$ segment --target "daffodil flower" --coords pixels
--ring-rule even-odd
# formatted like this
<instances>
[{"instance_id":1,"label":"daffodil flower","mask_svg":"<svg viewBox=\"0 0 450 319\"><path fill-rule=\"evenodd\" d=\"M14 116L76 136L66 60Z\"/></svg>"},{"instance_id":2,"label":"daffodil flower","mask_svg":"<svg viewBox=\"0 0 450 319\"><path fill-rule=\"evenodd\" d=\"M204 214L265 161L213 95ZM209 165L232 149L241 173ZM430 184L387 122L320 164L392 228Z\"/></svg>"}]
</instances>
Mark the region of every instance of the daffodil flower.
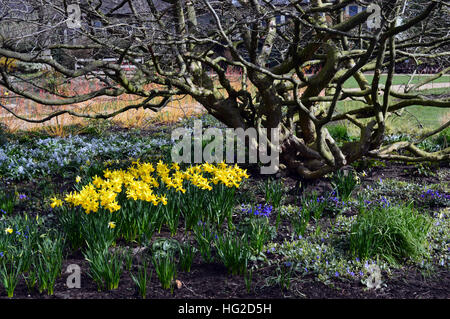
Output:
<instances>
[{"instance_id":1,"label":"daffodil flower","mask_svg":"<svg viewBox=\"0 0 450 319\"><path fill-rule=\"evenodd\" d=\"M51 199L52 201L50 205L53 208L57 207L61 207L63 204L62 200L59 199L55 197L52 197Z\"/></svg>"},{"instance_id":2,"label":"daffodil flower","mask_svg":"<svg viewBox=\"0 0 450 319\"><path fill-rule=\"evenodd\" d=\"M13 229L8 227L8 228L5 229L5 233L7 234L11 234L13 231Z\"/></svg>"},{"instance_id":3,"label":"daffodil flower","mask_svg":"<svg viewBox=\"0 0 450 319\"><path fill-rule=\"evenodd\" d=\"M114 222L109 222L108 224L108 228L113 229L116 227L116 223Z\"/></svg>"},{"instance_id":4,"label":"daffodil flower","mask_svg":"<svg viewBox=\"0 0 450 319\"><path fill-rule=\"evenodd\" d=\"M75 180L77 184L78 183L81 181L81 177L79 176L77 176Z\"/></svg>"}]
</instances>

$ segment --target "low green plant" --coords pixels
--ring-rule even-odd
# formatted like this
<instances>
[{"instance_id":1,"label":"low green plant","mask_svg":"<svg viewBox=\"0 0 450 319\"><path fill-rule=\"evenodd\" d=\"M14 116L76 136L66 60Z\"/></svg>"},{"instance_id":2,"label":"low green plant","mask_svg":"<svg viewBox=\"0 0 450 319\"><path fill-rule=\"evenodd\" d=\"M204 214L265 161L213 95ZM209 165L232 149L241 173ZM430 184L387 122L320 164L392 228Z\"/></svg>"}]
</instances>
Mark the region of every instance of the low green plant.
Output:
<instances>
[{"instance_id":1,"label":"low green plant","mask_svg":"<svg viewBox=\"0 0 450 319\"><path fill-rule=\"evenodd\" d=\"M308 215L313 218L317 222L323 215L324 211L327 207L328 204L327 199L322 196L319 197L316 192L302 198L301 206L303 210L308 211Z\"/></svg>"},{"instance_id":2,"label":"low green plant","mask_svg":"<svg viewBox=\"0 0 450 319\"><path fill-rule=\"evenodd\" d=\"M211 191L207 192L206 209L206 214L211 221L214 222L219 229L225 221L226 219L228 223L228 228L233 228L232 217L233 209L235 205L235 187L228 187L220 183L220 184L214 186Z\"/></svg>"},{"instance_id":3,"label":"low green plant","mask_svg":"<svg viewBox=\"0 0 450 319\"><path fill-rule=\"evenodd\" d=\"M272 205L275 209L279 207L284 197L284 190L283 183L281 179L275 180L271 178L268 178L265 182L264 187L266 202Z\"/></svg>"},{"instance_id":4,"label":"low green plant","mask_svg":"<svg viewBox=\"0 0 450 319\"><path fill-rule=\"evenodd\" d=\"M13 298L15 289L20 279L20 275L23 269L22 266L22 260L19 258L13 258L15 257L8 258L2 257L3 260L0 260L0 274L2 283L7 293L8 298Z\"/></svg>"},{"instance_id":5,"label":"low green plant","mask_svg":"<svg viewBox=\"0 0 450 319\"><path fill-rule=\"evenodd\" d=\"M219 229L226 220L229 228L233 228L232 219L232 215L236 200L234 187L228 187L220 183L213 186L211 190L205 190L201 189L196 186L188 184L186 187L186 192L182 197L182 210L185 222L186 231L193 229L200 220L214 224Z\"/></svg>"},{"instance_id":6,"label":"low green plant","mask_svg":"<svg viewBox=\"0 0 450 319\"><path fill-rule=\"evenodd\" d=\"M84 246L85 242L83 235L83 213L80 208L75 208L65 206L58 208L58 212L56 215L58 219L59 224L66 238L67 242L70 246L72 250L76 250Z\"/></svg>"},{"instance_id":7,"label":"low green plant","mask_svg":"<svg viewBox=\"0 0 450 319\"><path fill-rule=\"evenodd\" d=\"M448 147L450 143L450 128L446 128L446 129L440 132L436 138L436 145L437 143L440 147L440 149L443 149Z\"/></svg>"},{"instance_id":8,"label":"low green plant","mask_svg":"<svg viewBox=\"0 0 450 319\"><path fill-rule=\"evenodd\" d=\"M88 244L87 250L84 254L85 258L89 263L89 275L96 283L99 291L106 289L109 290L113 290L118 288L121 275L123 270L122 265L124 257L124 254L118 250L112 251L106 247L97 246L93 247Z\"/></svg>"},{"instance_id":9,"label":"low green plant","mask_svg":"<svg viewBox=\"0 0 450 319\"><path fill-rule=\"evenodd\" d=\"M176 239L170 238L159 238L154 240L151 248L152 252L156 255L166 254L175 255L180 249L180 244Z\"/></svg>"},{"instance_id":10,"label":"low green plant","mask_svg":"<svg viewBox=\"0 0 450 319\"><path fill-rule=\"evenodd\" d=\"M81 229L82 237L85 241L87 245L98 247L107 248L113 245L118 235L117 226L114 225L118 224L111 218L117 217L118 216L105 211L100 210L94 214L86 214L82 212L78 213L82 216L82 225Z\"/></svg>"},{"instance_id":11,"label":"low green plant","mask_svg":"<svg viewBox=\"0 0 450 319\"><path fill-rule=\"evenodd\" d=\"M276 229L278 230L279 225L281 217L281 213L280 208L282 201L284 197L284 191L283 182L279 179L274 181L272 178L268 178L265 182L265 188L264 186L266 202L272 205L274 209L277 213L276 220Z\"/></svg>"},{"instance_id":12,"label":"low green plant","mask_svg":"<svg viewBox=\"0 0 450 319\"><path fill-rule=\"evenodd\" d=\"M296 235L304 235L307 229L309 223L312 218L314 219L316 224L322 216L325 210L328 206L327 200L322 196L318 197L317 193L313 193L302 197L299 210L295 213L291 214L290 218L293 232ZM317 226L316 229L320 229Z\"/></svg>"},{"instance_id":13,"label":"low green plant","mask_svg":"<svg viewBox=\"0 0 450 319\"><path fill-rule=\"evenodd\" d=\"M358 179L356 174L352 171L348 171L347 173L341 170L334 173L331 179L332 186L336 193L337 197L344 201L348 201L353 191L356 187L358 183Z\"/></svg>"},{"instance_id":14,"label":"low green plant","mask_svg":"<svg viewBox=\"0 0 450 319\"><path fill-rule=\"evenodd\" d=\"M244 214L244 218L240 225L240 227L244 233L248 234L249 243L254 255L258 255L262 250L264 246L271 238L275 236L276 232L276 228L270 225L269 217L273 210L273 206L269 205L261 206L263 205L257 205L256 207L252 207L248 209L244 208L241 209L241 213Z\"/></svg>"},{"instance_id":15,"label":"low green plant","mask_svg":"<svg viewBox=\"0 0 450 319\"><path fill-rule=\"evenodd\" d=\"M173 252L167 252L161 253L153 254L152 261L158 278L161 284L163 289L170 289L173 294L173 284L177 274L177 266L175 262L175 258Z\"/></svg>"},{"instance_id":16,"label":"low green plant","mask_svg":"<svg viewBox=\"0 0 450 319\"><path fill-rule=\"evenodd\" d=\"M116 234L124 239L128 242L132 242L134 241L140 244L151 239L156 230L160 230L164 222L165 218L164 208L160 205L156 206L148 202L140 201L127 201L123 200L119 211L115 212L117 223L117 229Z\"/></svg>"},{"instance_id":17,"label":"low green plant","mask_svg":"<svg viewBox=\"0 0 450 319\"><path fill-rule=\"evenodd\" d=\"M362 259L381 257L390 262L395 263L404 258L409 258L416 259L426 254L427 235L431 225L429 218L416 212L412 205L404 206L395 206L385 205L384 207L376 206L370 208L362 207L356 221L351 228L350 239L350 250L352 254Z\"/></svg>"},{"instance_id":18,"label":"low green plant","mask_svg":"<svg viewBox=\"0 0 450 319\"><path fill-rule=\"evenodd\" d=\"M136 275L132 274L131 273L131 277L137 288L138 292L144 300L146 298L147 290L147 285L148 283L151 279L153 272L150 272L150 276L148 273L148 262L146 257L142 255L142 260L141 265L138 266L138 271Z\"/></svg>"},{"instance_id":19,"label":"low green plant","mask_svg":"<svg viewBox=\"0 0 450 319\"><path fill-rule=\"evenodd\" d=\"M435 167L430 163L413 163L417 175L422 176L428 177L432 177L436 175L435 171Z\"/></svg>"},{"instance_id":20,"label":"low green plant","mask_svg":"<svg viewBox=\"0 0 450 319\"><path fill-rule=\"evenodd\" d=\"M180 252L179 263L180 267L183 271L190 272L193 260L195 256L196 251L195 247L186 242L180 245Z\"/></svg>"},{"instance_id":21,"label":"low green plant","mask_svg":"<svg viewBox=\"0 0 450 319\"><path fill-rule=\"evenodd\" d=\"M298 236L299 235L303 236L305 233L311 217L310 215L310 211L307 209L302 209L302 207L300 207L298 211L298 212L292 214L290 220L291 220L292 230L294 234Z\"/></svg>"},{"instance_id":22,"label":"low green plant","mask_svg":"<svg viewBox=\"0 0 450 319\"><path fill-rule=\"evenodd\" d=\"M128 248L123 251L124 257L124 262L127 270L130 271L133 265L133 256L134 258L133 250L132 248Z\"/></svg>"},{"instance_id":23,"label":"low green plant","mask_svg":"<svg viewBox=\"0 0 450 319\"><path fill-rule=\"evenodd\" d=\"M162 209L162 214L164 217L164 221L167 226L170 230L171 236L175 236L177 232L178 228L181 211L179 205L181 201L181 197L180 193L172 189L167 193L169 199L166 205L160 206L160 209Z\"/></svg>"},{"instance_id":24,"label":"low green plant","mask_svg":"<svg viewBox=\"0 0 450 319\"><path fill-rule=\"evenodd\" d=\"M328 130L333 139L337 141L337 142L350 141L351 139L348 132L348 128L346 126L342 125L334 125L327 127Z\"/></svg>"},{"instance_id":25,"label":"low green plant","mask_svg":"<svg viewBox=\"0 0 450 319\"><path fill-rule=\"evenodd\" d=\"M279 285L282 290L289 290L295 269L295 264L294 264L290 262L286 262L282 264L278 264L276 271L275 276L269 277L268 279L269 285Z\"/></svg>"},{"instance_id":26,"label":"low green plant","mask_svg":"<svg viewBox=\"0 0 450 319\"><path fill-rule=\"evenodd\" d=\"M46 290L47 290L48 295L53 295L56 279L61 275L61 271L63 258L63 253L64 241L62 237L58 236L52 238L47 236L39 245L39 253L36 258L34 268L37 273L38 288L41 293Z\"/></svg>"},{"instance_id":27,"label":"low green plant","mask_svg":"<svg viewBox=\"0 0 450 319\"><path fill-rule=\"evenodd\" d=\"M291 282L293 277L293 274L295 270L295 264L294 264L290 262L286 262L278 269L279 279L279 284L281 288L281 289L288 290L290 289Z\"/></svg>"},{"instance_id":28,"label":"low green plant","mask_svg":"<svg viewBox=\"0 0 450 319\"><path fill-rule=\"evenodd\" d=\"M16 214L18 215L9 216L5 218L0 218L0 227L3 231L0 232L0 253L10 256L16 256L21 259L24 272L28 272L32 264L34 255L39 249L39 244L47 235L43 226L43 218L30 218L26 215Z\"/></svg>"},{"instance_id":29,"label":"low green plant","mask_svg":"<svg viewBox=\"0 0 450 319\"><path fill-rule=\"evenodd\" d=\"M16 203L16 196L14 192L0 192L0 217L5 214L10 215L13 211L14 207Z\"/></svg>"},{"instance_id":30,"label":"low green plant","mask_svg":"<svg viewBox=\"0 0 450 319\"><path fill-rule=\"evenodd\" d=\"M182 198L182 211L184 219L186 232L195 228L200 220L204 220L206 216L202 217L206 203L207 198L204 196L204 192L200 189L193 185L189 184L186 187L186 192Z\"/></svg>"},{"instance_id":31,"label":"low green plant","mask_svg":"<svg viewBox=\"0 0 450 319\"><path fill-rule=\"evenodd\" d=\"M244 279L247 293L251 294L251 288L253 275L253 271L251 269L247 269L247 271L245 273Z\"/></svg>"},{"instance_id":32,"label":"low green plant","mask_svg":"<svg viewBox=\"0 0 450 319\"><path fill-rule=\"evenodd\" d=\"M199 221L193 229L195 239L197 243L198 248L204 262L209 263L213 261L212 250L212 246L214 238L216 233L213 230L209 222L207 223Z\"/></svg>"},{"instance_id":33,"label":"low green plant","mask_svg":"<svg viewBox=\"0 0 450 319\"><path fill-rule=\"evenodd\" d=\"M215 245L217 249L217 253L220 259L228 270L232 275L244 275L247 269L248 262L251 256L251 249L248 242L246 234L239 236L234 232L229 232L215 237Z\"/></svg>"},{"instance_id":34,"label":"low green plant","mask_svg":"<svg viewBox=\"0 0 450 319\"><path fill-rule=\"evenodd\" d=\"M38 282L38 275L36 270L34 269L30 269L27 273L26 271L26 276L24 272L23 275L23 277L26 285L29 292L32 292L36 286L36 285Z\"/></svg>"}]
</instances>

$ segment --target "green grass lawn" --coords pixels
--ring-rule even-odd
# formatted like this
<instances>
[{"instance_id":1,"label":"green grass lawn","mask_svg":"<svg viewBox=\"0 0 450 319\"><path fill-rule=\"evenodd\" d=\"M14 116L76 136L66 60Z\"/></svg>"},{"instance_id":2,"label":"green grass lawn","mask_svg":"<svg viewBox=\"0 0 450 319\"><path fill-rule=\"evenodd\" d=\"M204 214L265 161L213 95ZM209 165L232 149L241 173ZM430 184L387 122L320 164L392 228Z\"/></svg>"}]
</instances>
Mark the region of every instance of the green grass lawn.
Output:
<instances>
[{"instance_id":1,"label":"green grass lawn","mask_svg":"<svg viewBox=\"0 0 450 319\"><path fill-rule=\"evenodd\" d=\"M407 84L410 79L410 75L394 75L393 85L398 85ZM356 81L353 77L349 79L344 83L344 88L357 88L358 86ZM417 75L412 79L411 83L416 84L423 81L430 76L427 75ZM450 75L445 75L437 79L430 83L450 83ZM373 74L366 74L366 79L371 83L373 79ZM381 84L385 84L387 77L384 73L381 77Z\"/></svg>"},{"instance_id":2,"label":"green grass lawn","mask_svg":"<svg viewBox=\"0 0 450 319\"><path fill-rule=\"evenodd\" d=\"M418 129L420 129L420 124L423 125L423 128L428 130L435 129L450 119L450 110L445 108L429 107L413 105L406 108L401 112L401 116L393 115L388 119L388 125L394 133L398 132L411 133L417 133ZM345 100L347 101L339 101L337 108L337 112L345 112L354 109L363 107L365 105L361 102ZM425 90L420 92L426 94L439 94L448 93L449 89L447 88L440 88L442 89ZM359 130L357 127L346 122L349 126L349 132L353 135L359 135Z\"/></svg>"}]
</instances>

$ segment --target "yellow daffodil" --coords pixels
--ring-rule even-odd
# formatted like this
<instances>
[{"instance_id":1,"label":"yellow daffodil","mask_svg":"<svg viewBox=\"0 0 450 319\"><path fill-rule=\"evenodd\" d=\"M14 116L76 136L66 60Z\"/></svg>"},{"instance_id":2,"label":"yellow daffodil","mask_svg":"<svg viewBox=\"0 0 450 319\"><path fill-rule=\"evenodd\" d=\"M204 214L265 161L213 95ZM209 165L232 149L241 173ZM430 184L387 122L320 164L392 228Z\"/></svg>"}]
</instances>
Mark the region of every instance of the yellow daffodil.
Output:
<instances>
[{"instance_id":1,"label":"yellow daffodil","mask_svg":"<svg viewBox=\"0 0 450 319\"><path fill-rule=\"evenodd\" d=\"M108 228L113 229L116 227L116 223L114 222L109 222L108 224Z\"/></svg>"},{"instance_id":2,"label":"yellow daffodil","mask_svg":"<svg viewBox=\"0 0 450 319\"><path fill-rule=\"evenodd\" d=\"M8 227L8 228L5 229L5 233L10 234L13 232L13 229Z\"/></svg>"},{"instance_id":3,"label":"yellow daffodil","mask_svg":"<svg viewBox=\"0 0 450 319\"><path fill-rule=\"evenodd\" d=\"M77 176L75 180L77 184L78 183L81 181L81 177L79 176Z\"/></svg>"},{"instance_id":4,"label":"yellow daffodil","mask_svg":"<svg viewBox=\"0 0 450 319\"><path fill-rule=\"evenodd\" d=\"M142 162L138 159L126 170L114 170L104 169L102 177L95 175L90 183L86 185L79 191L66 194L65 201L74 206L81 206L87 215L91 212L97 212L99 208L107 209L112 213L122 208L117 201L117 197L124 192L127 199L139 200L149 202L156 206L160 204L166 205L169 199L163 194L157 195L154 189L160 188L161 182L168 189L173 188L177 192L186 193L185 184L188 183L202 190L211 191L214 185L222 184L230 188L238 188L243 180L249 177L246 171L236 165L230 166L223 162L218 164L205 163L189 167L185 170L181 170L178 163L166 164L160 160L155 167L150 163ZM51 203L52 207L62 206L63 201L53 197ZM81 178L77 175L76 182L80 182Z\"/></svg>"},{"instance_id":5,"label":"yellow daffodil","mask_svg":"<svg viewBox=\"0 0 450 319\"><path fill-rule=\"evenodd\" d=\"M121 207L116 201L112 201L112 202L106 204L105 207L107 209L112 213L120 209Z\"/></svg>"},{"instance_id":6,"label":"yellow daffodil","mask_svg":"<svg viewBox=\"0 0 450 319\"><path fill-rule=\"evenodd\" d=\"M57 207L61 207L63 204L62 200L55 197L52 197L51 200L52 201L50 205L53 208Z\"/></svg>"},{"instance_id":7,"label":"yellow daffodil","mask_svg":"<svg viewBox=\"0 0 450 319\"><path fill-rule=\"evenodd\" d=\"M164 195L160 197L160 201L163 205L167 205L167 199L165 195Z\"/></svg>"},{"instance_id":8,"label":"yellow daffodil","mask_svg":"<svg viewBox=\"0 0 450 319\"><path fill-rule=\"evenodd\" d=\"M100 188L101 187L103 183L103 179L99 177L96 174L93 179L92 184L98 188Z\"/></svg>"}]
</instances>

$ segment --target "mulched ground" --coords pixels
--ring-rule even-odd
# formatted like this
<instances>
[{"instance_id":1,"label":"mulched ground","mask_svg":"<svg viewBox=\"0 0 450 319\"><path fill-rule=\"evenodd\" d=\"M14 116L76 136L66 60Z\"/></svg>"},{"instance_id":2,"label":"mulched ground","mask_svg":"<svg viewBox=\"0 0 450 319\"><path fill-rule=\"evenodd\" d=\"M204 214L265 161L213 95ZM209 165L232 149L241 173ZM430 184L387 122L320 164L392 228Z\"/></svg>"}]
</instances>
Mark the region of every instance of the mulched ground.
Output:
<instances>
[{"instance_id":1,"label":"mulched ground","mask_svg":"<svg viewBox=\"0 0 450 319\"><path fill-rule=\"evenodd\" d=\"M173 293L162 288L154 271L148 286L147 299L287 299L423 299L450 299L450 272L446 269L440 268L434 273L425 276L414 269L404 269L395 272L389 276L383 273L383 283L382 288L375 290L368 290L360 281L334 281L332 285L327 285L315 280L313 276L298 277L293 279L289 290L283 290L277 285L268 285L267 278L272 274L271 269L263 269L253 274L252 292L247 292L243 276L230 276L223 265L216 263L206 264L197 256L192 266L191 273L179 272L177 278L181 283L181 287L174 289ZM126 270L122 276L117 290L99 292L96 285L88 275L88 264L79 252L68 257L63 264L63 271L71 264L78 264L81 268L81 288L69 289L66 285L66 281L69 274L63 274L57 281L53 296L49 296L45 293L29 292L23 279L19 284L15 291L14 299L139 299L140 297L136 290L135 285ZM403 165L391 165L385 168L374 168L364 182L376 181L380 178L397 178L401 180L418 181L425 183L432 183L443 182L437 177L417 177L411 176L411 168ZM325 191L330 189L328 182L322 180L308 185L308 191L315 189ZM296 203L296 193L288 194L289 201ZM0 299L8 299L5 290L0 288ZM445 182L450 180L448 166L446 167L444 176ZM295 186L295 181L288 178L288 185Z\"/></svg>"},{"instance_id":2,"label":"mulched ground","mask_svg":"<svg viewBox=\"0 0 450 319\"><path fill-rule=\"evenodd\" d=\"M382 288L375 290L368 290L361 282L337 281L331 287L316 281L311 276L294 278L289 291L283 290L278 286L268 286L266 280L269 271L264 271L254 275L251 293L247 293L243 276L229 276L224 266L216 263L206 264L196 261L193 265L190 273L180 272L178 278L182 285L180 289L175 288L172 295L170 290L163 290L155 274L154 273L148 286L147 299L267 299L293 298L298 299L356 299L435 299L450 299L450 273L446 270L442 269L431 276L425 277L413 270L398 271L389 278L383 276L385 281ZM82 259L67 259L63 265L64 270L70 264L77 264L81 266L81 288L66 288L67 273L57 280L53 297L37 292L29 293L23 280L17 287L14 298L25 299L135 299L140 297L131 278L127 273L122 274L118 290L98 292L96 284L87 276L88 267L86 261ZM6 293L1 290L0 299L7 299Z\"/></svg>"}]
</instances>

